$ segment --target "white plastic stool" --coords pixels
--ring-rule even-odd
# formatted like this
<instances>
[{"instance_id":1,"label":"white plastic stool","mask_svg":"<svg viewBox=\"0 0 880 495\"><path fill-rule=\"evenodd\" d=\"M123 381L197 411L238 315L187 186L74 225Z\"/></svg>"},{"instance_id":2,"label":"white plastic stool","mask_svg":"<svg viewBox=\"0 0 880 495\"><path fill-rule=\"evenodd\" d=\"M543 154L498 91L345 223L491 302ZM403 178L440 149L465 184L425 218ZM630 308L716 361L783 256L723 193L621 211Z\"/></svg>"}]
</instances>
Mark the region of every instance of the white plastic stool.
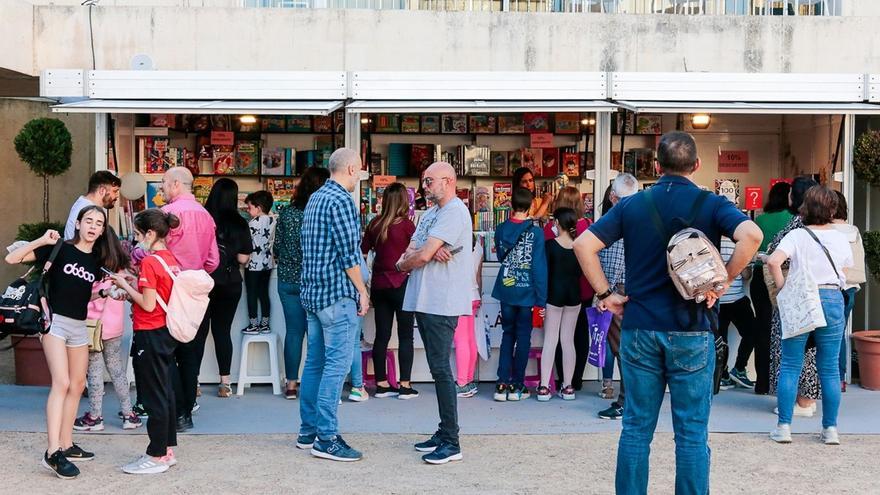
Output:
<instances>
[{"instance_id":1,"label":"white plastic stool","mask_svg":"<svg viewBox=\"0 0 880 495\"><path fill-rule=\"evenodd\" d=\"M255 383L271 383L273 387L273 395L281 395L281 382L278 353L279 349L279 335L274 333L269 334L243 335L241 346L240 368L238 378L236 395L240 396L244 394L244 388L249 385ZM261 343L267 343L269 352L270 370L269 375L255 376L248 375L248 360L250 344Z\"/></svg>"}]
</instances>

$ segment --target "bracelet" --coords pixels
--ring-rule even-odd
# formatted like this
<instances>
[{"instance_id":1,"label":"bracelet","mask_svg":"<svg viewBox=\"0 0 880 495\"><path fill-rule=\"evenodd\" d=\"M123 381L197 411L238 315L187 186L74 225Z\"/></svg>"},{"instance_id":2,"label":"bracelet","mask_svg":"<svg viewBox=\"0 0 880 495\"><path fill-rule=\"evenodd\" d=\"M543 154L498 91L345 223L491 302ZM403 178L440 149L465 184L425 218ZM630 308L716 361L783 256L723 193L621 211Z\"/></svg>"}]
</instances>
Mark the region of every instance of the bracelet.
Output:
<instances>
[{"instance_id":1,"label":"bracelet","mask_svg":"<svg viewBox=\"0 0 880 495\"><path fill-rule=\"evenodd\" d=\"M606 290L606 291L596 296L599 301L603 300L609 297L613 294L615 293L615 292L614 288L610 287Z\"/></svg>"},{"instance_id":2,"label":"bracelet","mask_svg":"<svg viewBox=\"0 0 880 495\"><path fill-rule=\"evenodd\" d=\"M107 296L104 289L99 289L98 294L99 298L106 298Z\"/></svg>"}]
</instances>

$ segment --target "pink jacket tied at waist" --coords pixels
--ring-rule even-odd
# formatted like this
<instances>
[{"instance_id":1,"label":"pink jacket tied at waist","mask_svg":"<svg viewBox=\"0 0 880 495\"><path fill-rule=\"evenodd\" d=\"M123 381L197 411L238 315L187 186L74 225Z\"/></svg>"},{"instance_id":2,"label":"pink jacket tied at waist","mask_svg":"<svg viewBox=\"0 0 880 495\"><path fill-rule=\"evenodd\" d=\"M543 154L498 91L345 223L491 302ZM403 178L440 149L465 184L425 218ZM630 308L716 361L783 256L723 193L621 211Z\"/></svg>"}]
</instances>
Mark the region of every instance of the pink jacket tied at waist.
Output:
<instances>
[{"instance_id":1,"label":"pink jacket tied at waist","mask_svg":"<svg viewBox=\"0 0 880 495\"><path fill-rule=\"evenodd\" d=\"M88 313L87 318L90 320L101 320L102 324L102 340L108 340L119 337L123 334L124 311L124 302L113 299L109 298L98 298L91 301L88 306ZM100 290L108 290L114 285L109 281L104 281L93 284L93 293L97 293Z\"/></svg>"},{"instance_id":2,"label":"pink jacket tied at waist","mask_svg":"<svg viewBox=\"0 0 880 495\"><path fill-rule=\"evenodd\" d=\"M216 227L212 217L202 205L196 201L192 194L182 194L161 209L165 212L177 215L180 221L180 227L171 230L166 239L167 246L177 260L182 270L192 270L203 269L209 273L213 272L219 264L219 255L216 240Z\"/></svg>"}]
</instances>

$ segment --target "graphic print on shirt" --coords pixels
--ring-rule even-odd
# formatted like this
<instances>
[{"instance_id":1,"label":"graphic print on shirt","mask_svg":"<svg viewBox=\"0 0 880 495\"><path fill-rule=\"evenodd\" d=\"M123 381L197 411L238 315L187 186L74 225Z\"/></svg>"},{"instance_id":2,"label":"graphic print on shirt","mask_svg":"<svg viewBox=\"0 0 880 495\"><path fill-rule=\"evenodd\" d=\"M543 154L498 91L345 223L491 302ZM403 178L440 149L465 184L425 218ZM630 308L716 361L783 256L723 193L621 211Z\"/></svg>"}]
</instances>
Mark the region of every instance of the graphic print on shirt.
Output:
<instances>
[{"instance_id":1,"label":"graphic print on shirt","mask_svg":"<svg viewBox=\"0 0 880 495\"><path fill-rule=\"evenodd\" d=\"M432 228L436 222L438 217L434 209L430 215L426 213L418 224L416 232L413 236L413 240L415 241L415 248L421 248L427 241L428 237L428 233Z\"/></svg>"},{"instance_id":2,"label":"graphic print on shirt","mask_svg":"<svg viewBox=\"0 0 880 495\"><path fill-rule=\"evenodd\" d=\"M95 275L87 270L83 267L79 267L77 263L68 263L63 266L63 271L65 274L77 277L89 283L95 283Z\"/></svg>"},{"instance_id":3,"label":"graphic print on shirt","mask_svg":"<svg viewBox=\"0 0 880 495\"><path fill-rule=\"evenodd\" d=\"M533 257L533 246L535 239L535 235L534 230L530 229L522 235L516 245L512 247L510 251L502 263L501 269L502 283L505 287L531 287L531 273Z\"/></svg>"},{"instance_id":4,"label":"graphic print on shirt","mask_svg":"<svg viewBox=\"0 0 880 495\"><path fill-rule=\"evenodd\" d=\"M274 259L272 251L275 223L274 217L267 215L263 215L253 219L249 222L249 226L251 237L253 241L253 250L246 268L250 271L264 271L274 269Z\"/></svg>"}]
</instances>

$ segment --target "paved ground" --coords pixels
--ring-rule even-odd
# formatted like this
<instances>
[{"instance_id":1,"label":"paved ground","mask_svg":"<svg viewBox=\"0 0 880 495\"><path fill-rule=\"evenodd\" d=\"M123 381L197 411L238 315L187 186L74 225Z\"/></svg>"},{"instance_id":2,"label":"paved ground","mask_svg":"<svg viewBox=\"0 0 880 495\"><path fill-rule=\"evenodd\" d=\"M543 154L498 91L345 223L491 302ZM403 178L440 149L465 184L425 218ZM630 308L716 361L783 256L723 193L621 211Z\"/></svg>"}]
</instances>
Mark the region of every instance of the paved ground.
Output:
<instances>
[{"instance_id":1,"label":"paved ground","mask_svg":"<svg viewBox=\"0 0 880 495\"><path fill-rule=\"evenodd\" d=\"M421 436L392 434L361 434L347 436L349 443L365 451L364 461L344 464L315 459L293 447L291 435L183 435L177 454L180 464L165 474L139 478L121 473L119 466L137 456L146 447L146 436L110 435L80 436L78 441L98 454L97 460L81 464L82 475L74 481L61 481L37 463L45 441L41 433L0 433L0 452L4 452L2 493L55 493L122 494L245 494L288 493L417 494L426 493L471 494L553 493L612 494L617 434L521 435L478 435L462 437L464 461L443 466L424 465L410 445ZM840 494L877 493L876 453L880 450L880 436L843 436L841 447L822 446L815 435L797 435L792 445L775 445L763 434L713 434L712 494L777 494L781 493ZM650 493L672 494L674 478L673 442L670 434L658 434L653 446Z\"/></svg>"}]
</instances>

